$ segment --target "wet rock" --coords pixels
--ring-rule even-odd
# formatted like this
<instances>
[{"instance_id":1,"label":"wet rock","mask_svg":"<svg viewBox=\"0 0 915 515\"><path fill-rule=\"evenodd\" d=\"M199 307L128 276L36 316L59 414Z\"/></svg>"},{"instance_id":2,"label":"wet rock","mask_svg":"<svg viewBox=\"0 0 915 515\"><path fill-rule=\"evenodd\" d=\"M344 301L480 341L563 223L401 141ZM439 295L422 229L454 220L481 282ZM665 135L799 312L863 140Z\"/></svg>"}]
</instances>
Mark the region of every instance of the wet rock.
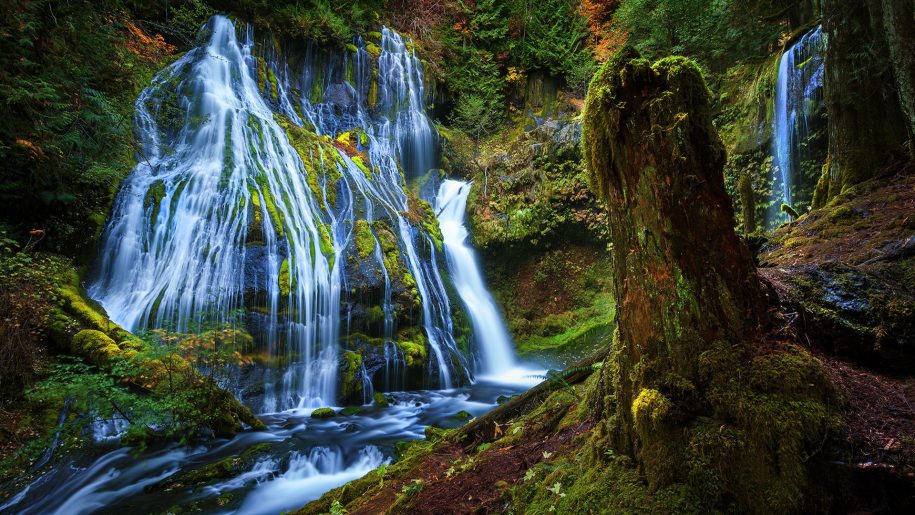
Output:
<instances>
[{"instance_id":1,"label":"wet rock","mask_svg":"<svg viewBox=\"0 0 915 515\"><path fill-rule=\"evenodd\" d=\"M868 365L896 371L911 371L915 363L915 294L902 285L861 268L839 263L813 264L794 267L761 269L761 273L775 285L781 301L791 311L801 313L800 328L812 343L838 355L854 359Z\"/></svg>"},{"instance_id":2,"label":"wet rock","mask_svg":"<svg viewBox=\"0 0 915 515\"><path fill-rule=\"evenodd\" d=\"M328 86L325 93L325 101L343 110L348 110L355 105L355 97L356 93L353 87L345 83L339 83Z\"/></svg>"},{"instance_id":3,"label":"wet rock","mask_svg":"<svg viewBox=\"0 0 915 515\"><path fill-rule=\"evenodd\" d=\"M336 416L336 411L332 408L327 407L321 408L316 409L309 415L313 418L324 419L331 418Z\"/></svg>"}]
</instances>

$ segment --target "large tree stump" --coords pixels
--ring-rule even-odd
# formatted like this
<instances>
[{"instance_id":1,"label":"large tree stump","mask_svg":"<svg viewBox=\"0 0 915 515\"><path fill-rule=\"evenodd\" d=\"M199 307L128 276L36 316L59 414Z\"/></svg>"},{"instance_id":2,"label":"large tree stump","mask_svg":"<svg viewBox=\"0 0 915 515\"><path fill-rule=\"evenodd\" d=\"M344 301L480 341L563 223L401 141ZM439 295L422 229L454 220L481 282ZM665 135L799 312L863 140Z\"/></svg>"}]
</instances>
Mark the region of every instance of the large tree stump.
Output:
<instances>
[{"instance_id":1,"label":"large tree stump","mask_svg":"<svg viewBox=\"0 0 915 515\"><path fill-rule=\"evenodd\" d=\"M735 233L733 213L723 182L724 148L711 122L708 92L697 65L682 57L670 57L651 64L632 49L623 49L601 68L591 83L584 114L583 153L594 187L607 203L613 250L613 281L618 304L618 328L595 400L601 424L593 446L631 455L653 487L688 482L706 499L737 500L739 507L752 511L781 511L798 509L807 477L806 448L821 444L826 432L831 390L817 361L795 346L777 348L764 341L768 306L749 251Z\"/></svg>"},{"instance_id":2,"label":"large tree stump","mask_svg":"<svg viewBox=\"0 0 915 515\"><path fill-rule=\"evenodd\" d=\"M617 443L622 449L637 450L636 437L624 430L634 424L633 404L645 389L657 390L683 409L694 410L697 403L695 386L699 383L697 357L717 340L737 341L756 328L766 312L751 254L735 233L732 208L723 186L724 148L711 122L708 92L698 67L683 57L666 58L652 65L631 50L621 52L595 76L587 101L584 126L584 150L594 187L606 200L610 215L614 284L619 304L618 373L615 386L622 432Z\"/></svg>"}]
</instances>

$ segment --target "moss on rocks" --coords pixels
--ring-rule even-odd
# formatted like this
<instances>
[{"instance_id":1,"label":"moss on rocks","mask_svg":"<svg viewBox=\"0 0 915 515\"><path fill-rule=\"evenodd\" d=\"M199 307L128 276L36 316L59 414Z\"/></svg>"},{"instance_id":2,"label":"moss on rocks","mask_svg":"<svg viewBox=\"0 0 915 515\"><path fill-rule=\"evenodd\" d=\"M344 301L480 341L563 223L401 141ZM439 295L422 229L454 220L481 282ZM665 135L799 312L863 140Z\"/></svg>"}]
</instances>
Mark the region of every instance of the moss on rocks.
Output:
<instances>
[{"instance_id":1,"label":"moss on rocks","mask_svg":"<svg viewBox=\"0 0 915 515\"><path fill-rule=\"evenodd\" d=\"M164 182L161 180L157 180L151 183L144 197L144 209L151 209L150 218L150 226L155 227L161 206L161 204L166 194L166 190Z\"/></svg>"},{"instance_id":2,"label":"moss on rocks","mask_svg":"<svg viewBox=\"0 0 915 515\"><path fill-rule=\"evenodd\" d=\"M342 357L342 366L340 370L340 399L343 404L361 404L363 399L363 382L359 374L362 367L362 356L359 352L345 351Z\"/></svg>"},{"instance_id":3,"label":"moss on rocks","mask_svg":"<svg viewBox=\"0 0 915 515\"><path fill-rule=\"evenodd\" d=\"M412 368L421 368L425 367L428 356L427 342L426 337L422 329L418 327L409 327L399 331L396 337L396 345L402 351L407 367Z\"/></svg>"},{"instance_id":4,"label":"moss on rocks","mask_svg":"<svg viewBox=\"0 0 915 515\"><path fill-rule=\"evenodd\" d=\"M281 115L275 115L275 120L285 130L289 142L299 156L306 172L306 181L312 193L321 205L325 203L332 207L336 206L337 183L343 177L338 167L342 159L329 136L320 136L311 131L296 125L287 118Z\"/></svg>"},{"instance_id":5,"label":"moss on rocks","mask_svg":"<svg viewBox=\"0 0 915 515\"><path fill-rule=\"evenodd\" d=\"M90 358L92 362L106 365L111 363L122 355L122 351L118 344L106 334L100 331L91 329L86 329L79 332L73 336L71 344L71 351L75 354L84 355Z\"/></svg>"},{"instance_id":6,"label":"moss on rocks","mask_svg":"<svg viewBox=\"0 0 915 515\"><path fill-rule=\"evenodd\" d=\"M324 408L320 408L316 409L312 412L310 416L314 418L322 419L331 418L336 416L336 411L332 408L326 407Z\"/></svg>"},{"instance_id":7,"label":"moss on rocks","mask_svg":"<svg viewBox=\"0 0 915 515\"><path fill-rule=\"evenodd\" d=\"M279 294L281 298L287 298L293 290L295 292L294 282L291 280L289 259L285 258L281 263L278 274L278 282Z\"/></svg>"},{"instance_id":8,"label":"moss on rocks","mask_svg":"<svg viewBox=\"0 0 915 515\"><path fill-rule=\"evenodd\" d=\"M363 219L358 219L355 224L355 245L360 258L365 259L374 253L376 245L375 238L367 221Z\"/></svg>"}]
</instances>

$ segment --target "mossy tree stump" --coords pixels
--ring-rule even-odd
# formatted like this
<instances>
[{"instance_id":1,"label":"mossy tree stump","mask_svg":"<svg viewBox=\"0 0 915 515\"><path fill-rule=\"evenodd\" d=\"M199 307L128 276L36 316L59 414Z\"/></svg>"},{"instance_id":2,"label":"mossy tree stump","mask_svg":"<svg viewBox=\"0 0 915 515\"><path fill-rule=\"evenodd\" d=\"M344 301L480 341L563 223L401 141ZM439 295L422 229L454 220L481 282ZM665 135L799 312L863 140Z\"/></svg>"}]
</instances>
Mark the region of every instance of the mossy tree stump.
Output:
<instances>
[{"instance_id":1,"label":"mossy tree stump","mask_svg":"<svg viewBox=\"0 0 915 515\"><path fill-rule=\"evenodd\" d=\"M652 64L630 49L624 49L599 71L591 85L586 106L584 126L584 156L592 175L592 185L606 200L610 216L614 285L619 301L619 347L614 353L619 371L614 379L620 428L633 428L635 403L643 389L655 389L689 411L695 410L698 375L697 357L717 340L739 340L756 328L766 310L750 252L734 233L732 208L723 186L724 148L711 122L707 88L697 66L685 58L671 57ZM638 451L638 436L625 429L618 436L617 445L628 452Z\"/></svg>"},{"instance_id":2,"label":"mossy tree stump","mask_svg":"<svg viewBox=\"0 0 915 515\"><path fill-rule=\"evenodd\" d=\"M683 57L669 57L653 64L626 47L601 68L591 83L584 114L583 152L593 185L607 203L613 250L613 282L618 301L618 330L594 400L603 425L591 445L600 452L607 447L633 457L653 488L681 482L692 486L713 505L722 506L734 502L751 511L798 509L807 476L804 451L824 435L831 389L816 360L792 345L772 352L760 349L768 320L767 303L749 251L733 230L733 212L723 182L724 148L711 122L707 87L696 65ZM780 377L792 378L791 384L779 384Z\"/></svg>"}]
</instances>

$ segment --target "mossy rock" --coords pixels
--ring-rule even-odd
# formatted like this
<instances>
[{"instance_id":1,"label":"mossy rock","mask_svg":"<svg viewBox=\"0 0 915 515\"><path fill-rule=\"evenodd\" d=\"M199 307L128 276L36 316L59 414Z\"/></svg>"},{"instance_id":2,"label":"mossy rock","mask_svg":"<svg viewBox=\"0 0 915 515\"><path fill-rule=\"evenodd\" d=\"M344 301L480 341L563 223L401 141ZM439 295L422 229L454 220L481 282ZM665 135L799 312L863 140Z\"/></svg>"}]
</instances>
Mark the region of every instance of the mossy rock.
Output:
<instances>
[{"instance_id":1,"label":"mossy rock","mask_svg":"<svg viewBox=\"0 0 915 515\"><path fill-rule=\"evenodd\" d=\"M473 417L470 413L464 410L461 410L453 415L452 419L453 418L460 420L468 420Z\"/></svg>"},{"instance_id":2,"label":"mossy rock","mask_svg":"<svg viewBox=\"0 0 915 515\"><path fill-rule=\"evenodd\" d=\"M332 418L332 417L336 416L336 411L332 408L327 407L321 408L316 409L309 415L313 418L322 419Z\"/></svg>"},{"instance_id":3,"label":"mossy rock","mask_svg":"<svg viewBox=\"0 0 915 515\"><path fill-rule=\"evenodd\" d=\"M374 253L376 245L375 238L367 221L363 219L358 219L355 224L355 240L356 248L360 258L365 259Z\"/></svg>"},{"instance_id":4,"label":"mossy rock","mask_svg":"<svg viewBox=\"0 0 915 515\"><path fill-rule=\"evenodd\" d=\"M370 42L366 44L366 50L371 57L376 61L379 59L381 52L381 48L375 43Z\"/></svg>"},{"instance_id":5,"label":"mossy rock","mask_svg":"<svg viewBox=\"0 0 915 515\"><path fill-rule=\"evenodd\" d=\"M80 330L72 339L71 344L71 349L74 354L83 355L89 357L92 362L97 364L106 365L121 357L122 351L115 341L111 339L108 335L100 331L91 329Z\"/></svg>"},{"instance_id":6,"label":"mossy rock","mask_svg":"<svg viewBox=\"0 0 915 515\"><path fill-rule=\"evenodd\" d=\"M364 411L363 407L359 406L347 406L340 411L338 415L345 416L353 416L360 415Z\"/></svg>"},{"instance_id":7,"label":"mossy rock","mask_svg":"<svg viewBox=\"0 0 915 515\"><path fill-rule=\"evenodd\" d=\"M406 365L411 368L419 368L425 366L428 355L428 351L424 342L420 343L409 341L398 341L396 344L403 354L406 362Z\"/></svg>"},{"instance_id":8,"label":"mossy rock","mask_svg":"<svg viewBox=\"0 0 915 515\"><path fill-rule=\"evenodd\" d=\"M219 480L231 479L249 470L260 458L268 453L271 447L270 443L261 443L244 450L240 455L227 457L214 463L207 464L183 473L179 473L147 488L146 492L169 492L184 489L196 489L207 485Z\"/></svg>"},{"instance_id":9,"label":"mossy rock","mask_svg":"<svg viewBox=\"0 0 915 515\"><path fill-rule=\"evenodd\" d=\"M340 369L340 399L343 404L351 404L362 401L363 396L363 382L360 373L362 366L363 358L359 352L349 351L345 351L342 356L342 363Z\"/></svg>"},{"instance_id":10,"label":"mossy rock","mask_svg":"<svg viewBox=\"0 0 915 515\"><path fill-rule=\"evenodd\" d=\"M373 396L374 404L376 407L383 408L388 408L389 404L388 400L382 392L378 392L376 391Z\"/></svg>"},{"instance_id":11,"label":"mossy rock","mask_svg":"<svg viewBox=\"0 0 915 515\"><path fill-rule=\"evenodd\" d=\"M150 222L150 226L155 226L161 206L161 204L166 194L165 183L161 180L157 180L151 183L144 198L144 209L151 209Z\"/></svg>"}]
</instances>

